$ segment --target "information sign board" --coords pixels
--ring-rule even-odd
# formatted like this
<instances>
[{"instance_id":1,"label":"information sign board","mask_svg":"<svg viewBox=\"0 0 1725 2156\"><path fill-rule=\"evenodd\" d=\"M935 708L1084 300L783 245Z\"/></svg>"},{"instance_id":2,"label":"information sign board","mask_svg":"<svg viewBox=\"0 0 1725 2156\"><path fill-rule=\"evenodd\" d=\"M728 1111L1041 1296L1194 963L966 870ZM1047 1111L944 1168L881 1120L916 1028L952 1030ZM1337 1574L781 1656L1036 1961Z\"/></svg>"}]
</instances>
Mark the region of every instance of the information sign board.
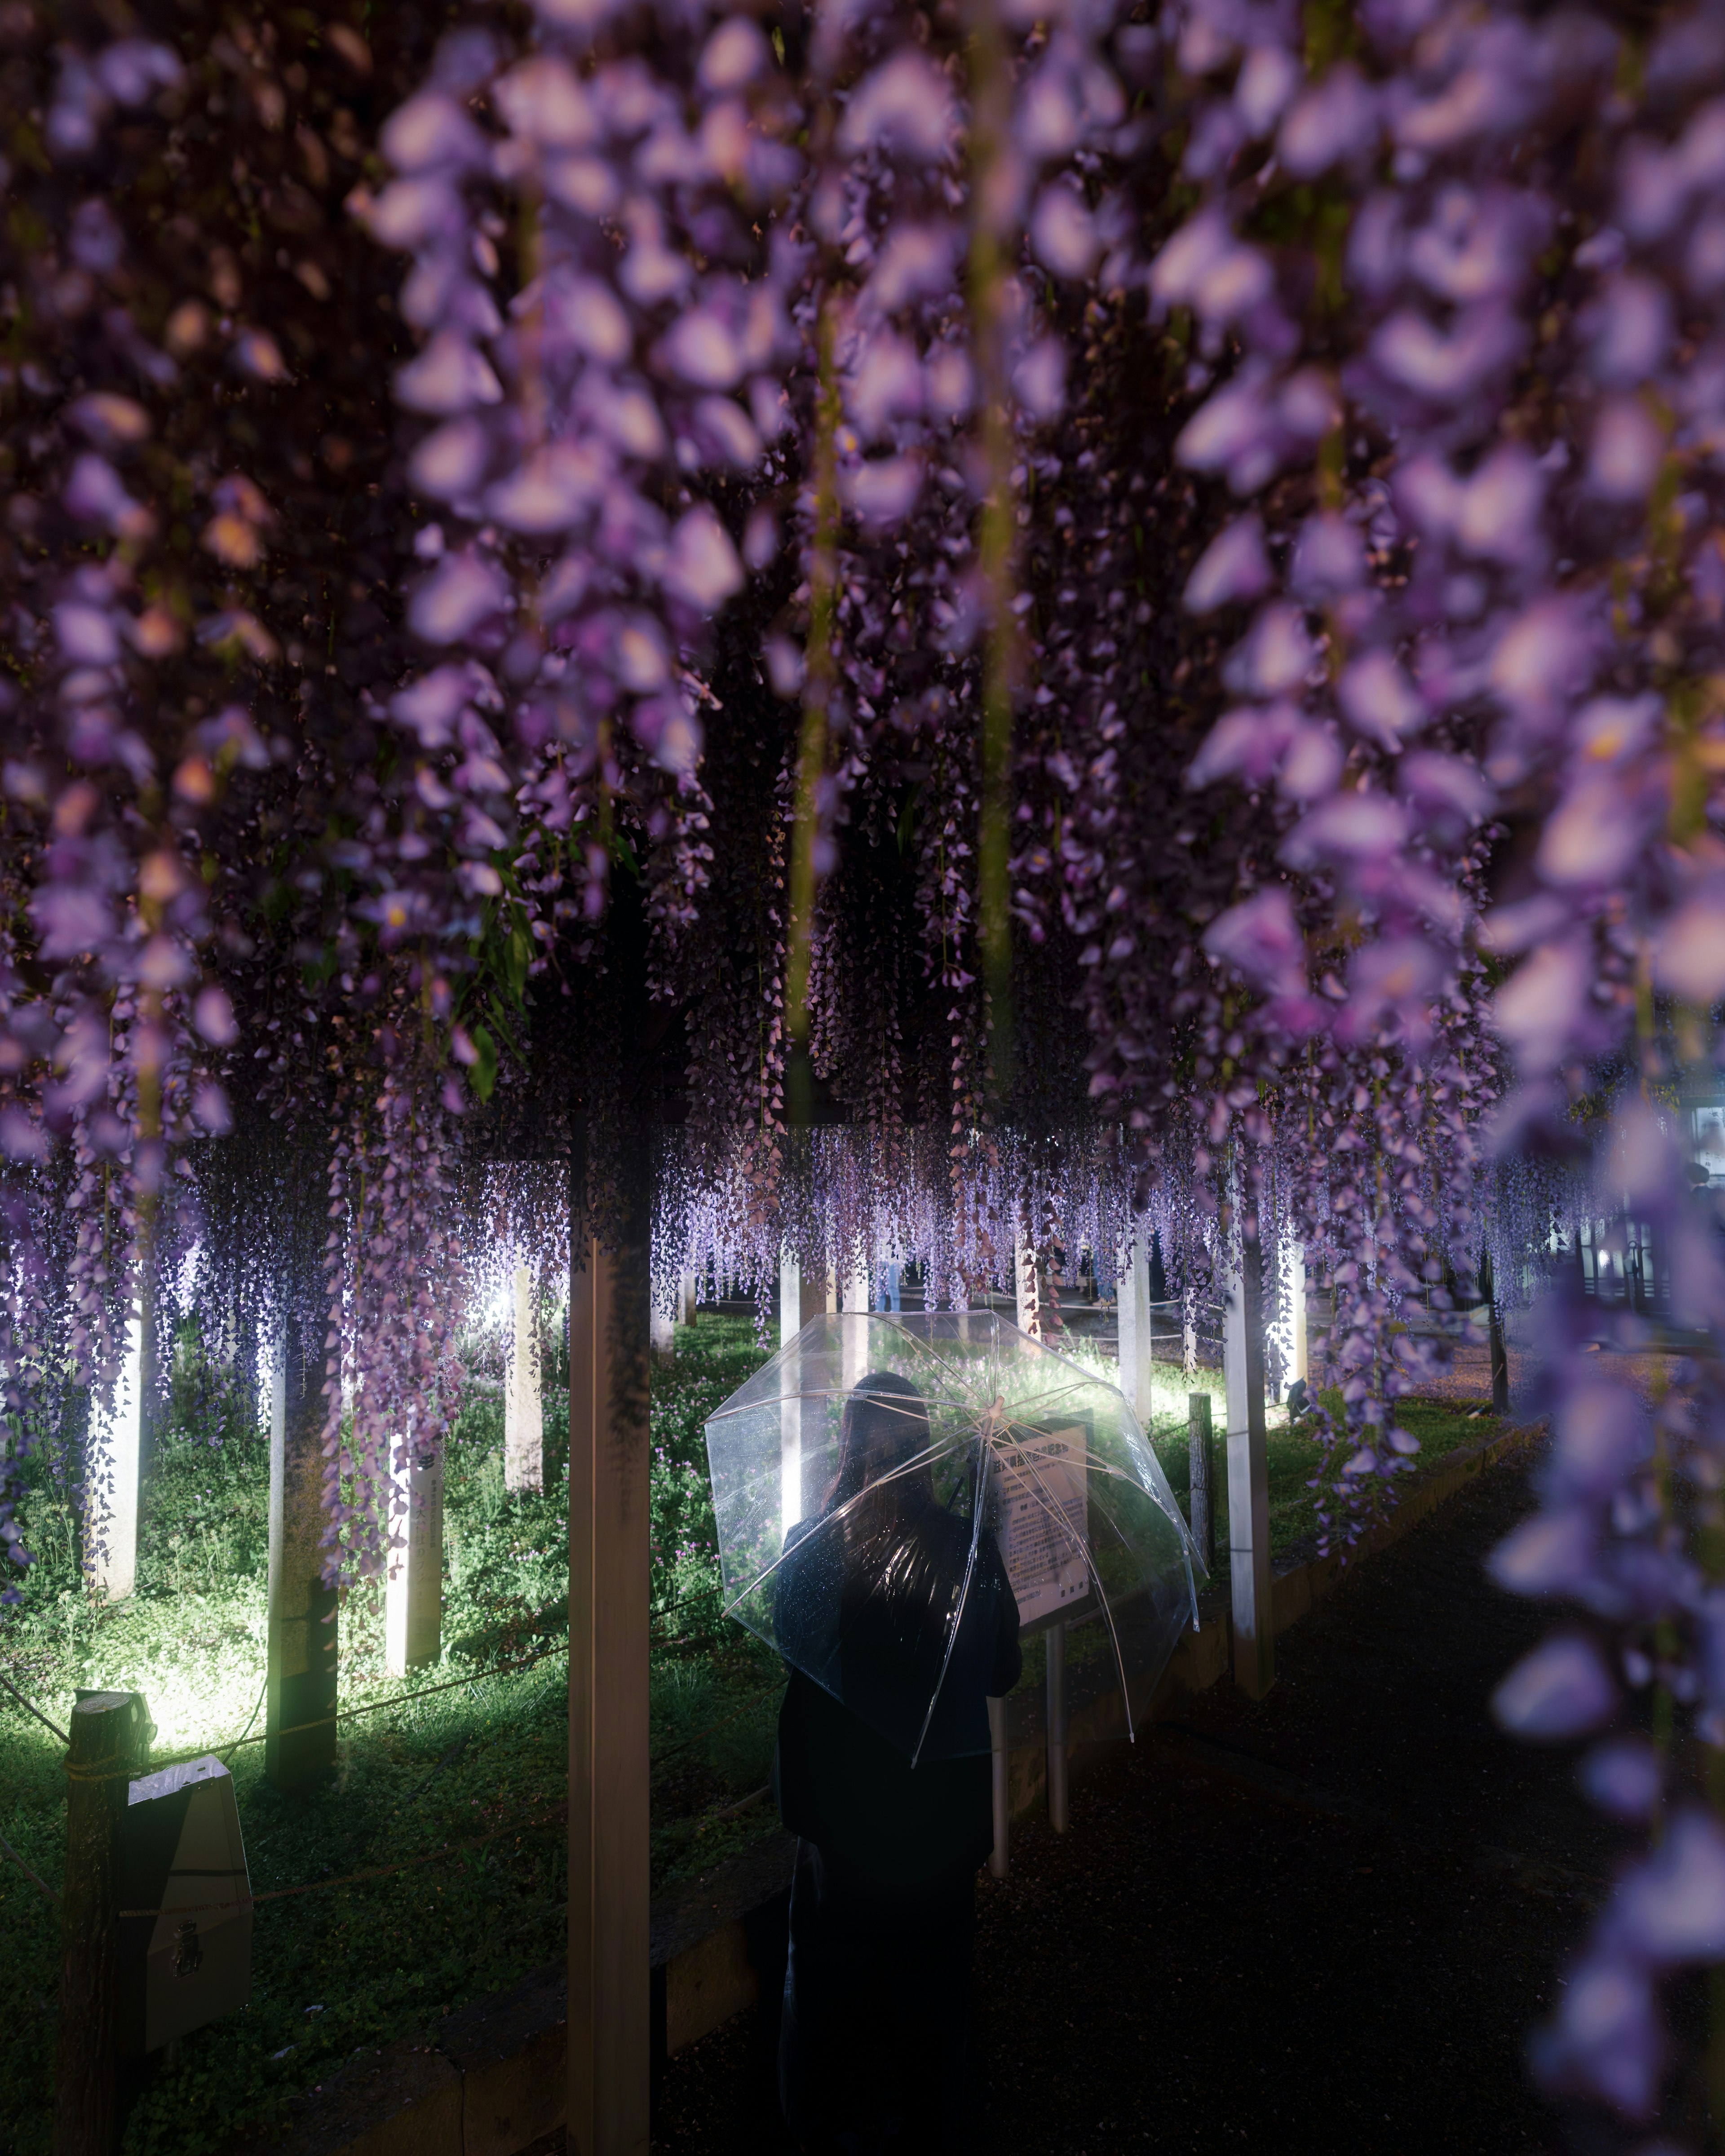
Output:
<instances>
[{"instance_id":1,"label":"information sign board","mask_svg":"<svg viewBox=\"0 0 1725 2156\"><path fill-rule=\"evenodd\" d=\"M1076 1420L1057 1428L1032 1430L1014 1427L1012 1441L993 1448L996 1531L1004 1566L1018 1604L1022 1635L1057 1620L1086 1615L1093 1608L1088 1548L1087 1448L1091 1432L1087 1422Z\"/></svg>"}]
</instances>

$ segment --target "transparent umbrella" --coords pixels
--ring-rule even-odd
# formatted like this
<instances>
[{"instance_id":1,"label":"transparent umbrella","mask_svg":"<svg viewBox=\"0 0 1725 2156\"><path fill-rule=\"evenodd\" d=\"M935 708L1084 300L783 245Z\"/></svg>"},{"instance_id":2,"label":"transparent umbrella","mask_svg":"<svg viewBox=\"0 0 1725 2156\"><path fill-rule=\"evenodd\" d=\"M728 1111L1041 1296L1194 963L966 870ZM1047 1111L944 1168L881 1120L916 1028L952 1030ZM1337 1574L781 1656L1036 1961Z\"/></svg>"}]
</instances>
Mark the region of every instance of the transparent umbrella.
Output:
<instances>
[{"instance_id":1,"label":"transparent umbrella","mask_svg":"<svg viewBox=\"0 0 1725 2156\"><path fill-rule=\"evenodd\" d=\"M978 1606L1009 1584L1024 1636L1057 1623L1081 1630L1077 1661L1092 1696L1117 1695L1117 1722L1131 1735L1186 1621L1198 1622L1194 1573L1203 1566L1171 1490L1129 1403L1101 1373L983 1311L898 1315L834 1314L814 1319L707 1419L706 1434L727 1612L915 1759L987 1751L990 1742L978 1672L993 1626Z\"/></svg>"}]
</instances>

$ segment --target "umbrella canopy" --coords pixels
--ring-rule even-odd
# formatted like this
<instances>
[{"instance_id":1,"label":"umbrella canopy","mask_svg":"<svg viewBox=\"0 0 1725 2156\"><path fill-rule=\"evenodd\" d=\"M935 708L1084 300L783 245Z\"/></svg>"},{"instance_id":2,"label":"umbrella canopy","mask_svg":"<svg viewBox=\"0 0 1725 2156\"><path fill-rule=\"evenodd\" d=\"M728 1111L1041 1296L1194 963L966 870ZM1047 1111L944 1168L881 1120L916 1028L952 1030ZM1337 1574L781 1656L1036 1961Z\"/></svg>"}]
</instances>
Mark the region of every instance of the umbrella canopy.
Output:
<instances>
[{"instance_id":1,"label":"umbrella canopy","mask_svg":"<svg viewBox=\"0 0 1725 2156\"><path fill-rule=\"evenodd\" d=\"M992 1604L1009 1584L1026 1636L1056 1623L1081 1628L1076 1663L1092 1696L1113 1690L1128 1735L1185 1623L1198 1619L1194 1571L1202 1564L1162 1470L1127 1399L1103 1376L985 1311L894 1315L834 1314L814 1319L712 1414L706 1433L727 1612L914 1758L986 1751L990 1745L982 1679L997 1623Z\"/></svg>"}]
</instances>

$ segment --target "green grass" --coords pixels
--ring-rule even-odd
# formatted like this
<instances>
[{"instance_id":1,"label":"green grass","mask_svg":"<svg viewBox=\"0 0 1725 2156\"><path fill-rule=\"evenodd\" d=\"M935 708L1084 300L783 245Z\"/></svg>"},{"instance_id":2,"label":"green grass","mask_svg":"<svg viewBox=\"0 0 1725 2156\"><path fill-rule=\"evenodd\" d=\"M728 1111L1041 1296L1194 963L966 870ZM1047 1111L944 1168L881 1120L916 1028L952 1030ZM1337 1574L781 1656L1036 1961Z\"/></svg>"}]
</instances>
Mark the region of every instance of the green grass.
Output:
<instances>
[{"instance_id":1,"label":"green grass","mask_svg":"<svg viewBox=\"0 0 1725 2156\"><path fill-rule=\"evenodd\" d=\"M567 1397L547 1396L547 1489L539 1496L503 1488L501 1394L478 1379L447 1450L444 1666L398 1681L384 1673L382 1603L370 1588L347 1595L341 1615L342 1704L386 1701L469 1671L478 1679L344 1724L336 1774L315 1794L285 1799L263 1779L261 1745L238 1749L232 1762L254 1892L331 1878L493 1836L388 1880L336 1887L261 1906L255 1918L252 2005L186 2041L172 2068L159 2064L128 2128L127 2150L188 2156L280 2115L289 2099L353 2058L561 1955L564 1943L567 1856L561 1816L533 1824L566 1796L566 1665L560 1655L511 1671L510 1661L555 1642L567 1624ZM23 1522L40 1560L22 1576L22 1604L0 1615L0 1669L59 1721L79 1686L141 1690L157 1725L157 1753L231 1743L252 1715L262 1676L265 1610L267 1447L256 1432L230 1416L222 1443L172 1435L162 1443L141 1522L139 1594L120 1606L92 1604L78 1579L68 1507L39 1461L29 1462ZM708 1316L679 1333L675 1358L655 1362L651 1409L653 1864L655 1887L703 1870L773 1824L771 1806L754 1800L768 1774L782 1671L774 1656L722 1616L702 1428L706 1416L758 1366L762 1354L747 1322ZM0 1867L0 2150L32 2156L48 2149L55 2044L59 1913L13 1866ZM0 1694L0 1834L51 1884L59 1877L64 1810L59 1744ZM1302 1438L1271 1435L1271 1537L1280 1549L1313 1532L1315 1449ZM1421 1441L1420 1466L1496 1430L1495 1421L1422 1403L1400 1418ZM1178 1496L1187 1492L1187 1445L1157 1429L1156 1448ZM1225 1480L1218 1460L1219 1543L1226 1550Z\"/></svg>"},{"instance_id":2,"label":"green grass","mask_svg":"<svg viewBox=\"0 0 1725 2156\"><path fill-rule=\"evenodd\" d=\"M1266 1441L1272 1554L1278 1554L1317 1534L1318 1492L1309 1486L1321 1459L1316 1445L1285 1428L1268 1433ZM1427 1470L1450 1453L1499 1435L1502 1420L1489 1414L1476 1414L1474 1403L1409 1400L1398 1404L1397 1421L1420 1441L1420 1450L1412 1460L1415 1473ZM1189 1497L1189 1438L1184 1435L1153 1437L1153 1445L1175 1494L1185 1509ZM1228 1502L1225 1460L1219 1420L1215 1435L1214 1493L1217 1517L1217 1578L1228 1571ZM1323 1397L1332 1411L1340 1413L1340 1394L1331 1392Z\"/></svg>"},{"instance_id":3,"label":"green grass","mask_svg":"<svg viewBox=\"0 0 1725 2156\"><path fill-rule=\"evenodd\" d=\"M173 2068L159 2063L127 2130L127 2150L190 2156L280 2115L291 2095L321 2082L360 2051L392 2041L561 1955L565 1942L566 1849L562 1815L533 1825L567 1794L567 1674L561 1655L512 1672L499 1666L555 1641L567 1626L567 1394L546 1397L547 1493L511 1494L502 1485L502 1397L478 1380L451 1437L445 1466L444 1666L399 1681L384 1672L382 1599L368 1587L347 1595L341 1612L341 1704L389 1700L472 1671L480 1681L345 1723L335 1778L312 1795L284 1799L264 1780L260 1744L235 1751L232 1763L254 1892L336 1877L511 1830L402 1875L264 1904L255 1915L252 2005L187 2039ZM62 1723L77 1686L139 1689L157 1726L157 1754L229 1744L251 1716L263 1675L267 1557L267 1444L232 1417L219 1445L174 1434L162 1442L141 1520L139 1593L122 1605L92 1604L75 1569L69 1508L36 1460L20 1517L39 1561L21 1576L22 1604L0 1614L0 1671ZM765 1782L776 1713L778 1661L721 1617L701 1422L762 1358L746 1322L704 1317L653 1373L651 1490L655 1640L651 1677L655 1882L662 1884L758 1833L771 1811L717 1817ZM15 1867L0 1866L0 2151L35 2156L49 2147L59 1915ZM57 1741L0 1693L0 1834L52 1885L61 1871L64 1786Z\"/></svg>"}]
</instances>

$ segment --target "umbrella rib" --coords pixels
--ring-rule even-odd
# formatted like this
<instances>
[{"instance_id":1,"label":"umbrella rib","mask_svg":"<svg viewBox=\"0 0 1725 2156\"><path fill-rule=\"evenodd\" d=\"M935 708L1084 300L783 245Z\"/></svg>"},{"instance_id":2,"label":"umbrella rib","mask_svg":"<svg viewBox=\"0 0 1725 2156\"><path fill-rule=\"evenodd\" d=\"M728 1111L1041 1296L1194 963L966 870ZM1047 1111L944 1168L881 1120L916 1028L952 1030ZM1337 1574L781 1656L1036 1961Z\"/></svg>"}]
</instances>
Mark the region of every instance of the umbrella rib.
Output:
<instances>
[{"instance_id":1,"label":"umbrella rib","mask_svg":"<svg viewBox=\"0 0 1725 2156\"><path fill-rule=\"evenodd\" d=\"M912 1771L916 1767L945 1681L960 1628L975 1568L983 1509L980 1502L973 1506L971 1538L965 1573L950 1630L940 1676L933 1690L911 1759Z\"/></svg>"},{"instance_id":2,"label":"umbrella rib","mask_svg":"<svg viewBox=\"0 0 1725 2156\"><path fill-rule=\"evenodd\" d=\"M767 1395L735 1407L721 1407L704 1419L703 1429L720 1420L762 1412L793 1401L845 1400L855 1397L865 1399L871 1408L901 1414L907 1419L920 1419L923 1410L931 1406L950 1408L961 1412L973 1411L973 1402L922 1394L916 1405L886 1394L860 1394L856 1387L842 1385Z\"/></svg>"},{"instance_id":3,"label":"umbrella rib","mask_svg":"<svg viewBox=\"0 0 1725 2156\"><path fill-rule=\"evenodd\" d=\"M1033 1492L1061 1529L1071 1537L1084 1558L1108 1627L1121 1683L1122 1698L1127 1722L1129 1741L1136 1743L1130 1697L1129 1681L1109 1599L1086 1537L1081 1536L1066 1517L1064 1508L1055 1506L1044 1487ZM1031 1471L1040 1486L1040 1471L1033 1466Z\"/></svg>"},{"instance_id":4,"label":"umbrella rib","mask_svg":"<svg viewBox=\"0 0 1725 2156\"><path fill-rule=\"evenodd\" d=\"M960 1440L934 1445L886 1474L876 1477L834 1511L821 1515L815 1525L823 1526L841 1520L864 1496L906 1474L959 1448ZM769 1575L781 1565L798 1544L787 1546L729 1603L722 1605L722 1614L733 1615L744 1599L754 1592Z\"/></svg>"},{"instance_id":5,"label":"umbrella rib","mask_svg":"<svg viewBox=\"0 0 1725 2156\"><path fill-rule=\"evenodd\" d=\"M1175 1507L1171 1510L1155 1487L1121 1469L1087 1445L1084 1449L1086 1467L1107 1477L1122 1481L1147 1496L1175 1527L1183 1543L1189 1539L1190 1530ZM1009 1416L1005 1425L1008 1429L1024 1431L1030 1437L1047 1437L1051 1433L1032 1424L1021 1423Z\"/></svg>"}]
</instances>

